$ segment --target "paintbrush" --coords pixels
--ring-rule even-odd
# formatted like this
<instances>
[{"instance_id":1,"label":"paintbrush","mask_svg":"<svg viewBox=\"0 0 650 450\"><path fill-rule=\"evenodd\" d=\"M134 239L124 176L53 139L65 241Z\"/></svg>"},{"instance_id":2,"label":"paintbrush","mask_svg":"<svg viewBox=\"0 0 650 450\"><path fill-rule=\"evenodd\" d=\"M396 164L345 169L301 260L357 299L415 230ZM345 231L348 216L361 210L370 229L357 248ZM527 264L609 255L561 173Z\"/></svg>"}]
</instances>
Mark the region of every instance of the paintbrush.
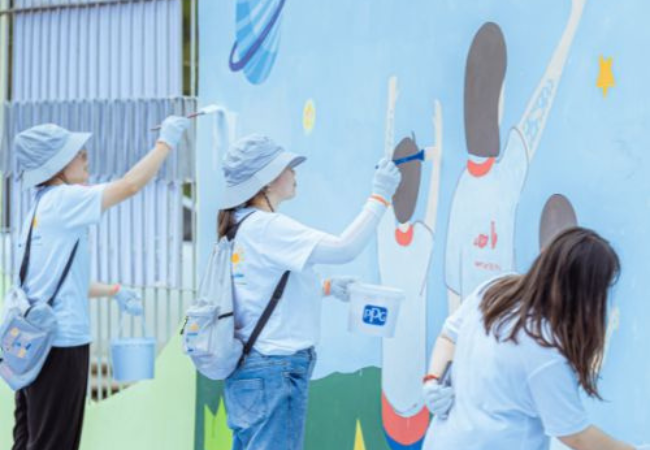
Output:
<instances>
[{"instance_id":1,"label":"paintbrush","mask_svg":"<svg viewBox=\"0 0 650 450\"><path fill-rule=\"evenodd\" d=\"M185 117L191 119L204 115L212 114L217 112L222 109L220 106L213 104L204 107L195 112L190 114ZM160 124L150 129L153 131L157 131L161 129L161 125Z\"/></svg>"},{"instance_id":2,"label":"paintbrush","mask_svg":"<svg viewBox=\"0 0 650 450\"><path fill-rule=\"evenodd\" d=\"M393 163L397 166L413 161L420 161L424 162L426 160L427 152L423 149L418 152L412 155L406 157L395 159L394 158ZM375 168L376 169L380 166L376 165Z\"/></svg>"}]
</instances>

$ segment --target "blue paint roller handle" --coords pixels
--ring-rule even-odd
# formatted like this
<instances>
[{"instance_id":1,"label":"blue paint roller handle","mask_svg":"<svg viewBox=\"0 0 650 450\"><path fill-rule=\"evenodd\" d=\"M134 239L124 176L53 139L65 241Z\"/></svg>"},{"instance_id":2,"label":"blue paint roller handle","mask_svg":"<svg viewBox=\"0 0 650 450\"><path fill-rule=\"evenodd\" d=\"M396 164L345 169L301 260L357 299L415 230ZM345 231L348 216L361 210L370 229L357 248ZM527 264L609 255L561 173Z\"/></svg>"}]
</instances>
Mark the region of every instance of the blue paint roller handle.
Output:
<instances>
[{"instance_id":1,"label":"blue paint roller handle","mask_svg":"<svg viewBox=\"0 0 650 450\"><path fill-rule=\"evenodd\" d=\"M423 161L425 161L425 149L424 151L423 149L418 152L412 155L406 157L395 159L394 158L393 163L397 166L398 166L405 163L418 160ZM375 165L375 169L379 168Z\"/></svg>"}]
</instances>

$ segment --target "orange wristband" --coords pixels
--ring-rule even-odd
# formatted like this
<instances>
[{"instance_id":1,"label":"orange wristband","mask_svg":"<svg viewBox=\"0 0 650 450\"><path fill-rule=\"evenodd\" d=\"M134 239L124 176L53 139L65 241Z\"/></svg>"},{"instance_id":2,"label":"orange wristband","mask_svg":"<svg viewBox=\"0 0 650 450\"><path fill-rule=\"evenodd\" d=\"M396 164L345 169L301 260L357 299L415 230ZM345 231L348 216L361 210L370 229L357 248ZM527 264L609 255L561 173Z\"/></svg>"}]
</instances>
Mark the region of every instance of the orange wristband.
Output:
<instances>
[{"instance_id":1,"label":"orange wristband","mask_svg":"<svg viewBox=\"0 0 650 450\"><path fill-rule=\"evenodd\" d=\"M431 374L428 374L424 376L422 382L425 383L429 381L434 380L438 381L439 379L439 377L435 375Z\"/></svg>"},{"instance_id":2,"label":"orange wristband","mask_svg":"<svg viewBox=\"0 0 650 450\"><path fill-rule=\"evenodd\" d=\"M329 296L331 293L331 281L330 279L326 279L323 284L323 291L325 296Z\"/></svg>"},{"instance_id":3,"label":"orange wristband","mask_svg":"<svg viewBox=\"0 0 650 450\"><path fill-rule=\"evenodd\" d=\"M115 284L112 289L111 295L116 295L121 289L121 285L119 284Z\"/></svg>"},{"instance_id":4,"label":"orange wristband","mask_svg":"<svg viewBox=\"0 0 650 450\"><path fill-rule=\"evenodd\" d=\"M384 205L385 207L389 207L390 205L390 204L386 199L381 196L376 194L372 194L369 198L377 201Z\"/></svg>"}]
</instances>

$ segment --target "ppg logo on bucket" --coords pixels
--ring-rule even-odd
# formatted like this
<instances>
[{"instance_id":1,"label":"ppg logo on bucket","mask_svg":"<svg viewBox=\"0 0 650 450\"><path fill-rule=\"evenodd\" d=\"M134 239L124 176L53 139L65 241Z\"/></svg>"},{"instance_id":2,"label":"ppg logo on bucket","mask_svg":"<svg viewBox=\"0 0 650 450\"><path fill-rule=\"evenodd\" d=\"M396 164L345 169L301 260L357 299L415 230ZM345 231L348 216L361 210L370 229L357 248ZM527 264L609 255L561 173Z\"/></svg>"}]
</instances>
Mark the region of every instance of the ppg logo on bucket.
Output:
<instances>
[{"instance_id":1,"label":"ppg logo on bucket","mask_svg":"<svg viewBox=\"0 0 650 450\"><path fill-rule=\"evenodd\" d=\"M386 308L378 306L372 305L366 305L364 309L363 318L363 322L371 325L382 326L386 324L388 312Z\"/></svg>"}]
</instances>

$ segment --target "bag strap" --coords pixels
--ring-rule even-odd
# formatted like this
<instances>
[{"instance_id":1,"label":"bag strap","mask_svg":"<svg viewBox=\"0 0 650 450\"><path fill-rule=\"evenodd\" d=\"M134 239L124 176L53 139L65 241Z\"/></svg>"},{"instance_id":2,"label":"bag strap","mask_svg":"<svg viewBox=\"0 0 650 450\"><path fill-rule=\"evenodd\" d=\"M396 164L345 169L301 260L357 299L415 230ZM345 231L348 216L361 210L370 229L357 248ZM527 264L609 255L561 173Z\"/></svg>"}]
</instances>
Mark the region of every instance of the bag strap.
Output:
<instances>
[{"instance_id":1,"label":"bag strap","mask_svg":"<svg viewBox=\"0 0 650 450\"><path fill-rule=\"evenodd\" d=\"M32 218L30 222L30 226L25 246L25 249L22 260L19 275L19 284L21 288L25 281L27 275L31 251L31 243L33 231L34 223L36 219L36 214L40 196L37 195L35 204L34 211Z\"/></svg>"},{"instance_id":2,"label":"bag strap","mask_svg":"<svg viewBox=\"0 0 650 450\"><path fill-rule=\"evenodd\" d=\"M249 339L244 346L242 356L239 363L250 353L257 339L263 330L273 312L282 296L286 286L291 271L285 271L283 274L279 282L276 287L270 300L257 323Z\"/></svg>"},{"instance_id":3,"label":"bag strap","mask_svg":"<svg viewBox=\"0 0 650 450\"><path fill-rule=\"evenodd\" d=\"M51 307L54 301L66 279L70 270L75 256L79 245L79 240L77 240L69 257L63 272L55 290L51 297L47 302Z\"/></svg>"},{"instance_id":4,"label":"bag strap","mask_svg":"<svg viewBox=\"0 0 650 450\"><path fill-rule=\"evenodd\" d=\"M229 241L233 241L234 240L239 229L245 220L255 213L255 211L253 211L245 216L238 222L234 224L229 227L226 233L226 235Z\"/></svg>"},{"instance_id":5,"label":"bag strap","mask_svg":"<svg viewBox=\"0 0 650 450\"><path fill-rule=\"evenodd\" d=\"M44 192L37 194L36 201L32 218L30 222L30 226L25 246L25 250L21 264L19 275L19 282L20 287L23 287L25 281L28 273L29 264L31 253L31 246L34 223L36 219L37 208L41 197ZM79 245L79 241L78 239L74 246L61 276L53 294L47 302L51 307L54 301L67 277L70 270ZM31 306L26 313L27 315L31 309Z\"/></svg>"}]
</instances>

